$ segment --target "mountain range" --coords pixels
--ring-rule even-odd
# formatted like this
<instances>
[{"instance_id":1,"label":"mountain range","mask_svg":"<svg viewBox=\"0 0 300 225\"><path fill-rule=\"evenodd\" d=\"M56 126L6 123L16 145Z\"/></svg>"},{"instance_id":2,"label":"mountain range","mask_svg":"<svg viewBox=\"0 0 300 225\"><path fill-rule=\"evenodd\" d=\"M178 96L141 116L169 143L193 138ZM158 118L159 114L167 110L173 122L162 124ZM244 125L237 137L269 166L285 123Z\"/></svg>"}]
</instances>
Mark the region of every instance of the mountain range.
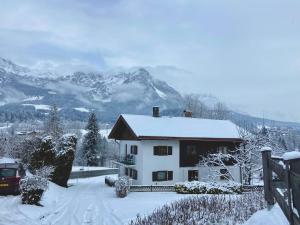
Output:
<instances>
[{"instance_id":1,"label":"mountain range","mask_svg":"<svg viewBox=\"0 0 300 225\"><path fill-rule=\"evenodd\" d=\"M92 73L76 72L70 75L58 75L54 73L34 70L20 66L6 59L0 58L0 110L21 111L33 110L46 111L54 104L59 108L61 113L71 120L86 117L87 113L93 110L99 113L103 121L112 121L119 113L137 113L148 114L151 110L152 106L156 105L160 106L162 110L172 108L179 108L182 102L182 96L165 82L153 78L147 70L143 68L137 68L125 71L119 71L107 73Z\"/></svg>"},{"instance_id":2,"label":"mountain range","mask_svg":"<svg viewBox=\"0 0 300 225\"><path fill-rule=\"evenodd\" d=\"M6 59L0 58L0 112L17 112L23 114L23 112L34 112L37 117L42 118L49 110L51 105L56 105L59 109L60 114L66 119L71 120L86 120L89 112L94 111L97 113L101 121L110 123L114 121L120 113L150 114L153 106L160 106L163 114L175 116L181 115L184 101L183 97L180 93L165 82L154 78L150 73L148 69L142 68L138 68L118 70L100 73L95 73L76 72L72 74L66 75L48 71L33 70L29 68L18 65L11 61ZM260 125L266 123L272 126L283 127L292 127L300 132L300 124L291 122L282 122L254 117L231 111L230 116L232 121L239 124L245 121L252 124ZM202 95L201 98L207 105L212 105L219 100L211 95Z\"/></svg>"}]
</instances>

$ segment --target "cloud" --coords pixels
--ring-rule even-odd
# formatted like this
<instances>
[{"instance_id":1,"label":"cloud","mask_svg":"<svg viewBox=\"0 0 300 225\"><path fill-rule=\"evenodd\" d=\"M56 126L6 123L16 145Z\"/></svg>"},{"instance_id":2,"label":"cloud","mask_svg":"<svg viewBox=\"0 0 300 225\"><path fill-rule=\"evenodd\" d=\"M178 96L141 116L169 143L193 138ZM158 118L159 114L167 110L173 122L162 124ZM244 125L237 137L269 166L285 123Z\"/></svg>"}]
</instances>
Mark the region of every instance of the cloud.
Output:
<instances>
[{"instance_id":1,"label":"cloud","mask_svg":"<svg viewBox=\"0 0 300 225\"><path fill-rule=\"evenodd\" d=\"M145 0L141 1L112 0L90 1L68 0L39 1L33 0L24 1L10 0L2 0L1 4L0 27L0 55L25 65L40 68L50 68L70 72L76 70L103 70L115 67L147 66L154 68L156 77L167 81L182 92L193 92L214 94L238 109L260 116L264 112L276 119L290 119L300 121L300 116L295 114L300 108L293 100L300 94L300 90L296 85L300 83L299 70L300 46L299 42L300 34L300 1L269 0L263 1L221 1L215 0L193 1L172 0L160 1ZM163 68L157 69L160 65L179 69Z\"/></svg>"}]
</instances>

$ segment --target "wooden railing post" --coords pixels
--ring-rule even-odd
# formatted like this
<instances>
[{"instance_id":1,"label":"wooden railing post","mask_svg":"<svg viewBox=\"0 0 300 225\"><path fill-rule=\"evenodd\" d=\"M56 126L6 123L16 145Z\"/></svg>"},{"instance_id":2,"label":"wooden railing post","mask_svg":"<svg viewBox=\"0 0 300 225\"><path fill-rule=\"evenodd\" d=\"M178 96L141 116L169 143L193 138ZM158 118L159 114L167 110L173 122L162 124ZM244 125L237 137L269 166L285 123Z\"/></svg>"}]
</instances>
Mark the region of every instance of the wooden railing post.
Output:
<instances>
[{"instance_id":1,"label":"wooden railing post","mask_svg":"<svg viewBox=\"0 0 300 225\"><path fill-rule=\"evenodd\" d=\"M265 147L261 149L262 157L263 170L264 188L264 193L265 199L267 202L269 207L275 204L274 197L272 189L272 176L271 159L271 153L272 149L268 147Z\"/></svg>"},{"instance_id":2,"label":"wooden railing post","mask_svg":"<svg viewBox=\"0 0 300 225\"><path fill-rule=\"evenodd\" d=\"M293 214L292 196L291 187L290 170L290 161L288 160L286 160L284 161L285 165L285 181L287 189L288 201L288 207L289 213L288 211L289 217L289 219L290 225L294 225Z\"/></svg>"}]
</instances>

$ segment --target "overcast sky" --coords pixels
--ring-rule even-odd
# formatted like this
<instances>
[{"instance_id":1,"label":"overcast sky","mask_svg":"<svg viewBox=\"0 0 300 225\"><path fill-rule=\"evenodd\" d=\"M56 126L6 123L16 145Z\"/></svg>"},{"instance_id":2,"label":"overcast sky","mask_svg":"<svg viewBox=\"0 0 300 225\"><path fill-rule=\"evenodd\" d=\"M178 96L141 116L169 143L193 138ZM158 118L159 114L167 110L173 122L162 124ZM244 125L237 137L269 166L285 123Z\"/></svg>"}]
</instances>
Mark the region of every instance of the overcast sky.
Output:
<instances>
[{"instance_id":1,"label":"overcast sky","mask_svg":"<svg viewBox=\"0 0 300 225\"><path fill-rule=\"evenodd\" d=\"M300 121L300 0L294 0L247 0L243 1L231 0L214 1L162 0L63 0L34 1L0 0L0 57L11 59L17 63L36 68L49 68L63 71L84 70L104 70L116 67L149 66L156 71L155 76L166 81L183 93L190 92L212 94L227 102L232 108L254 115L289 121Z\"/></svg>"}]
</instances>

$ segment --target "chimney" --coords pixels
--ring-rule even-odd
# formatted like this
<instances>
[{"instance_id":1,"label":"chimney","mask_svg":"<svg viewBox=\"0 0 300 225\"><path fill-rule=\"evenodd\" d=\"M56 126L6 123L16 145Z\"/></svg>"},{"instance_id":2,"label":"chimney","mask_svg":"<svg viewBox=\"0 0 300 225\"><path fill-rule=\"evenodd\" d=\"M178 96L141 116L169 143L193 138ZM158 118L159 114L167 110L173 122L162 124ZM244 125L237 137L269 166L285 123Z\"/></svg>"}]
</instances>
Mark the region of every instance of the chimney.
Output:
<instances>
[{"instance_id":1,"label":"chimney","mask_svg":"<svg viewBox=\"0 0 300 225\"><path fill-rule=\"evenodd\" d=\"M155 106L153 108L153 117L160 117L159 107Z\"/></svg>"},{"instance_id":2,"label":"chimney","mask_svg":"<svg viewBox=\"0 0 300 225\"><path fill-rule=\"evenodd\" d=\"M191 119L192 115L192 111L186 110L184 110L183 113L184 113L184 117L190 117Z\"/></svg>"}]
</instances>

